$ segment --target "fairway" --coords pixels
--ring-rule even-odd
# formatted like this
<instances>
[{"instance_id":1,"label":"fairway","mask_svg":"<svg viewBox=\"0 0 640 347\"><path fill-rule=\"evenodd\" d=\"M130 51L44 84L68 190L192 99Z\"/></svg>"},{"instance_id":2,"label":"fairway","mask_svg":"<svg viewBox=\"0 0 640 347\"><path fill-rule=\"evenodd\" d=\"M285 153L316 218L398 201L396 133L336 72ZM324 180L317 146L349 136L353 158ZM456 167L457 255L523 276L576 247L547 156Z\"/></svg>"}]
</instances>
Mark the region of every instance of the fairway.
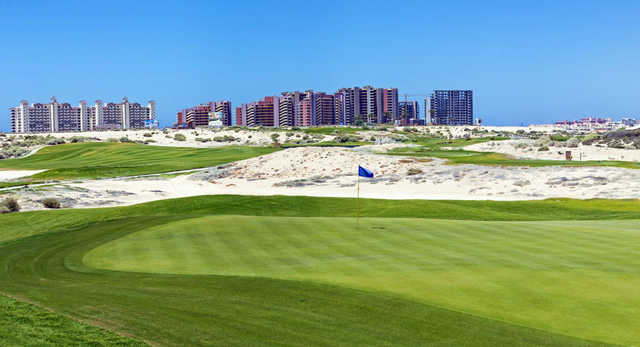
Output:
<instances>
[{"instance_id":1,"label":"fairway","mask_svg":"<svg viewBox=\"0 0 640 347\"><path fill-rule=\"evenodd\" d=\"M639 242L637 225L640 215L637 201L563 200L511 202L362 200L360 225L354 225L354 199L269 196L205 196L114 208L29 212L0 216L0 293L28 301L58 313L153 345L221 345L228 346L273 345L414 346L418 345L467 346L604 346L608 344L634 345L638 340L638 262L634 256ZM82 330L105 341L119 338L61 322L59 336ZM36 319L9 319L11 331L39 331ZM15 334L14 344L37 345L43 336ZM15 317L11 310L4 316ZM584 221L567 219L600 219Z\"/></svg>"},{"instance_id":2,"label":"fairway","mask_svg":"<svg viewBox=\"0 0 640 347\"><path fill-rule=\"evenodd\" d=\"M257 147L227 146L216 148L196 148L166 147L127 143L89 142L51 146L43 148L31 156L25 158L0 160L0 169L45 169L48 170L30 177L31 181L70 179L83 178L100 178L158 173L214 166L240 160L271 153L279 149L272 147Z\"/></svg>"}]
</instances>

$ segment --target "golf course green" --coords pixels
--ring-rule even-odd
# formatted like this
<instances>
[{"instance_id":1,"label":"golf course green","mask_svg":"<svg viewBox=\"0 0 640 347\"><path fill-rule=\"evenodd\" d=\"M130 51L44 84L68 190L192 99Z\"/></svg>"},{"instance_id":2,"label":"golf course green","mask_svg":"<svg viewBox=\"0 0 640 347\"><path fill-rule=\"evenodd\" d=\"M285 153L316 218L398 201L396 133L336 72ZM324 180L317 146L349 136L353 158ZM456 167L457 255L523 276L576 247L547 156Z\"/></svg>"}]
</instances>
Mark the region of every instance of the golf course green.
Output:
<instances>
[{"instance_id":1,"label":"golf course green","mask_svg":"<svg viewBox=\"0 0 640 347\"><path fill-rule=\"evenodd\" d=\"M17 302L0 305L0 321L7 322L6 332L33 332L12 337L12 345L55 345L56 337L77 334L84 344L143 343L158 345L360 345L571 346L634 345L640 338L637 327L640 305L635 291L640 283L638 254L640 209L637 201L561 200L514 202L362 200L359 225L354 219L355 203L353 199L267 196L208 196L155 202L120 208L27 212L0 216L0 293L36 306L18 310L21 319L15 319ZM41 308L54 312L58 330L40 328Z\"/></svg>"}]
</instances>

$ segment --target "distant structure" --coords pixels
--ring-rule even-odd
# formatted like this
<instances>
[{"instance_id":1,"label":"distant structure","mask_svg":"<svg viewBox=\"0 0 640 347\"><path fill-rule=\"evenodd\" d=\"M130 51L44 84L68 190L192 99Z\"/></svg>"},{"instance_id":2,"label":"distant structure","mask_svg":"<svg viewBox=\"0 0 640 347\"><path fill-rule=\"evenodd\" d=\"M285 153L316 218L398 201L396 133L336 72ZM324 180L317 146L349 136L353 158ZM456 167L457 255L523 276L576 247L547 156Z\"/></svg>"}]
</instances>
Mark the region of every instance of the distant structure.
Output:
<instances>
[{"instance_id":1,"label":"distant structure","mask_svg":"<svg viewBox=\"0 0 640 347\"><path fill-rule=\"evenodd\" d=\"M59 103L53 96L49 103L36 103L31 105L25 100L21 101L18 107L10 108L12 131L16 133L33 133L74 132L113 129L134 129L147 127L155 121L156 115L155 101L149 101L146 107L138 103L131 103L125 96L120 103L105 103L101 100L97 100L94 105L88 105L86 101L80 101L78 106L72 106L68 103Z\"/></svg>"},{"instance_id":2,"label":"distant structure","mask_svg":"<svg viewBox=\"0 0 640 347\"><path fill-rule=\"evenodd\" d=\"M432 95L425 100L425 112L427 119L427 123L438 125L473 125L473 92L470 90L435 90Z\"/></svg>"},{"instance_id":3,"label":"distant structure","mask_svg":"<svg viewBox=\"0 0 640 347\"><path fill-rule=\"evenodd\" d=\"M219 126L218 121L222 122L222 126L232 126L232 108L231 101L224 101L210 102L182 110L177 113L177 117L175 127L180 128L193 128L201 126L210 126L210 121L216 123L211 126Z\"/></svg>"},{"instance_id":4,"label":"distant structure","mask_svg":"<svg viewBox=\"0 0 640 347\"><path fill-rule=\"evenodd\" d=\"M243 104L236 108L235 124L245 126L264 126L275 127L292 126L349 125L369 123L391 123L399 119L398 88L375 88L371 86L364 87L342 88L332 94L310 90L303 92L284 92L277 96L267 96L262 100L254 102Z\"/></svg>"},{"instance_id":5,"label":"distant structure","mask_svg":"<svg viewBox=\"0 0 640 347\"><path fill-rule=\"evenodd\" d=\"M554 124L567 130L588 131L605 132L617 129L630 127L634 127L640 124L635 118L623 118L619 121L615 121L611 118L590 117L586 117L578 120L572 120L574 121L566 120L557 122Z\"/></svg>"}]
</instances>

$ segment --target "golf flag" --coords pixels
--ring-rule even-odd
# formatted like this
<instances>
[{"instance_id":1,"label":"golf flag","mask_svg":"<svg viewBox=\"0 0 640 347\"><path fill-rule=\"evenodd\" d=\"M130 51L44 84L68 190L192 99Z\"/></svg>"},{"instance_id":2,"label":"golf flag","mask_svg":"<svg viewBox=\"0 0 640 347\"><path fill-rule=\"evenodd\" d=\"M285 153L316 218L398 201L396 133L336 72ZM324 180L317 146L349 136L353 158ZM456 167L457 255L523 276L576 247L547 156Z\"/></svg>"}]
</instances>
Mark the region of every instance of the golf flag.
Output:
<instances>
[{"instance_id":1,"label":"golf flag","mask_svg":"<svg viewBox=\"0 0 640 347\"><path fill-rule=\"evenodd\" d=\"M360 177L373 178L374 176L373 172L361 166L359 166L359 172L358 174Z\"/></svg>"}]
</instances>

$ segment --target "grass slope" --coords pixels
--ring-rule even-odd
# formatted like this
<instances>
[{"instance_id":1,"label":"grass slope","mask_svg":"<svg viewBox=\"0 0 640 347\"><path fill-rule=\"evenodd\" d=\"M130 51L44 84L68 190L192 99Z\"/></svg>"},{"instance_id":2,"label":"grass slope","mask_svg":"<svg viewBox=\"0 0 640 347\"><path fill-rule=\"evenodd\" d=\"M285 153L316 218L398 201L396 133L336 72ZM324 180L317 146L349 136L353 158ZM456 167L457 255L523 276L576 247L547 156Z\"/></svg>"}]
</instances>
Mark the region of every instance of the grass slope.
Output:
<instances>
[{"instance_id":1,"label":"grass slope","mask_svg":"<svg viewBox=\"0 0 640 347\"><path fill-rule=\"evenodd\" d=\"M217 148L195 148L165 147L126 143L89 142L45 147L32 156L16 159L0 160L0 169L47 169L47 171L31 176L31 181L38 181L83 178L99 178L157 173L191 169L212 166L275 152L277 148L267 147L251 147L229 146Z\"/></svg>"},{"instance_id":2,"label":"grass slope","mask_svg":"<svg viewBox=\"0 0 640 347\"><path fill-rule=\"evenodd\" d=\"M15 346L53 346L72 345L111 346L115 345L122 346L138 346L142 344L131 339L116 335L109 331L77 322L71 319L29 304L17 301L7 297L0 295L0 341L4 347Z\"/></svg>"},{"instance_id":3,"label":"grass slope","mask_svg":"<svg viewBox=\"0 0 640 347\"><path fill-rule=\"evenodd\" d=\"M0 216L0 290L11 295L25 298L61 313L124 333L153 344L170 345L384 345L533 346L593 346L602 344L510 324L437 307L396 295L304 281L234 276L150 274L95 269L83 263L86 253L100 246L143 230L203 216L236 214L288 216L333 216L353 212L354 200L292 197L256 197L217 196L170 200L122 208L33 212ZM413 201L363 200L363 217L385 217L400 213L414 217L446 215L450 218L513 219L532 211L533 219L555 219L570 216L572 211L587 210L592 218L638 217L637 202L575 201L549 201L528 205L524 203L490 203L485 206L468 202L434 202L420 205Z\"/></svg>"},{"instance_id":4,"label":"grass slope","mask_svg":"<svg viewBox=\"0 0 640 347\"><path fill-rule=\"evenodd\" d=\"M638 220L614 221L481 222L475 221L380 218L363 218L358 227L353 218L291 217L209 216L178 221L142 231L104 245L88 253L84 260L89 266L113 270L159 273L248 276L301 280L314 280L375 291L382 290L427 303L472 313L482 316L588 339L630 344L640 340L640 299L636 294L640 281L640 259L633 254L640 241L640 227Z\"/></svg>"}]
</instances>

